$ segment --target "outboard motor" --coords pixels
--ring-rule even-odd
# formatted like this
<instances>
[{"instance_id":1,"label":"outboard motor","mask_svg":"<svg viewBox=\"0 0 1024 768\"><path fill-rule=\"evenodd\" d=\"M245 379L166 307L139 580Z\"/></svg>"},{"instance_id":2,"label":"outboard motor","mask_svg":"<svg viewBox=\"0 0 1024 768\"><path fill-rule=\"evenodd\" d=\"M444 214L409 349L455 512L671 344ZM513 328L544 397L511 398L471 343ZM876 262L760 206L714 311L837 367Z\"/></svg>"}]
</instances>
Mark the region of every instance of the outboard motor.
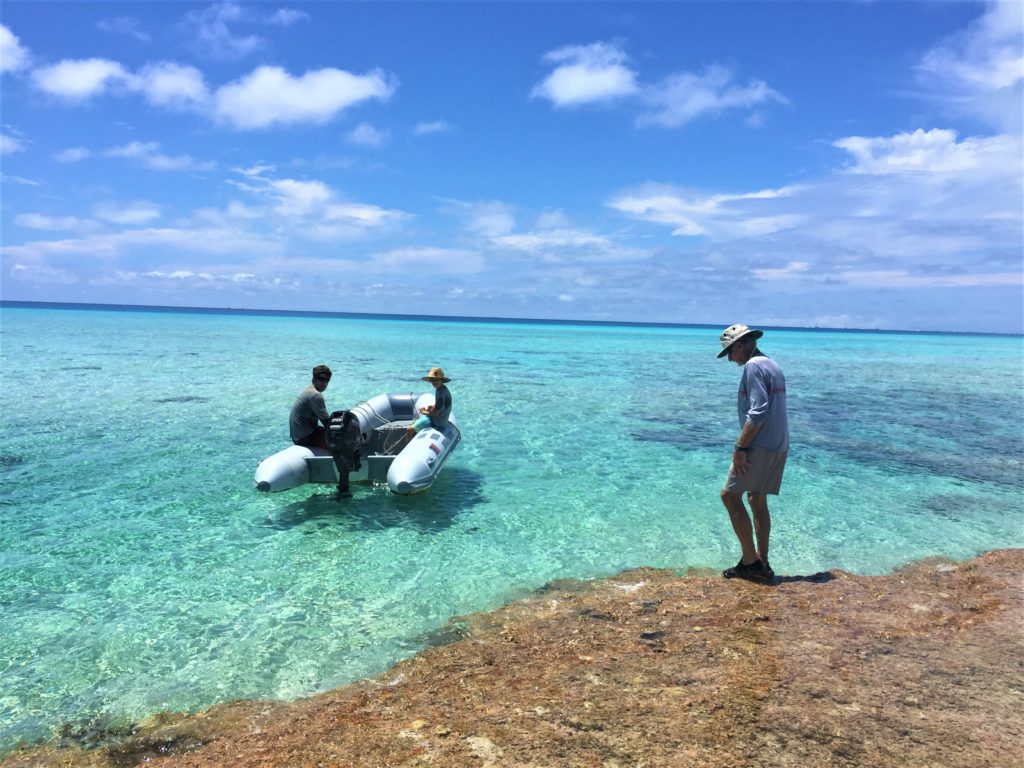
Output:
<instances>
[{"instance_id":1,"label":"outboard motor","mask_svg":"<svg viewBox=\"0 0 1024 768\"><path fill-rule=\"evenodd\" d=\"M336 411L331 414L331 419L325 436L328 447L332 454L339 476L338 493L347 493L349 489L349 472L361 469L361 461L360 448L362 438L359 421L351 411Z\"/></svg>"}]
</instances>

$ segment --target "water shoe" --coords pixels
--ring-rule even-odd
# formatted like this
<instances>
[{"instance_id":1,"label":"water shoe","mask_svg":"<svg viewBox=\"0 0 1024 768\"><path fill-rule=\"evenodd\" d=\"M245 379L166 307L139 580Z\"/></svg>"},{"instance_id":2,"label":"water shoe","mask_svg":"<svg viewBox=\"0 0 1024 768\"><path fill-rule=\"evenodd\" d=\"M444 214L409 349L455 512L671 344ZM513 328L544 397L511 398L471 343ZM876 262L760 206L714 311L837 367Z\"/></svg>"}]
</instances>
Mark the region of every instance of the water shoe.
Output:
<instances>
[{"instance_id":1,"label":"water shoe","mask_svg":"<svg viewBox=\"0 0 1024 768\"><path fill-rule=\"evenodd\" d=\"M737 565L724 570L721 575L726 578L740 578L758 583L769 584L773 583L774 579L774 573L770 567L759 559L749 564L744 564L741 558Z\"/></svg>"}]
</instances>

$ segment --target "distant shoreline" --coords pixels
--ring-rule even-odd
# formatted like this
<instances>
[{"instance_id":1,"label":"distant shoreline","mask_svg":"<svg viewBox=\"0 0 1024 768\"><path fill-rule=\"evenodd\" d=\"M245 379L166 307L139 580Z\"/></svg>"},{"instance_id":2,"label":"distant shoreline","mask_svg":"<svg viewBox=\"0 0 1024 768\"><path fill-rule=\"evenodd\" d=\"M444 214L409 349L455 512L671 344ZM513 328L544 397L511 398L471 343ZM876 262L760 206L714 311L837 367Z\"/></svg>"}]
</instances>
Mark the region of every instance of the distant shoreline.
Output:
<instances>
[{"instance_id":1,"label":"distant shoreline","mask_svg":"<svg viewBox=\"0 0 1024 768\"><path fill-rule=\"evenodd\" d=\"M117 311L147 313L287 317L305 317L327 319L356 319L401 321L466 322L494 324L510 324L567 326L691 329L721 330L726 324L679 323L598 320L437 315L315 311L220 307L205 307L33 301L13 300L0 300L0 308L48 309L90 311ZM761 328L769 330L835 333L864 333L886 335L964 336L1021 338L1024 334L944 330L937 331L898 329L776 326L760 324Z\"/></svg>"}]
</instances>

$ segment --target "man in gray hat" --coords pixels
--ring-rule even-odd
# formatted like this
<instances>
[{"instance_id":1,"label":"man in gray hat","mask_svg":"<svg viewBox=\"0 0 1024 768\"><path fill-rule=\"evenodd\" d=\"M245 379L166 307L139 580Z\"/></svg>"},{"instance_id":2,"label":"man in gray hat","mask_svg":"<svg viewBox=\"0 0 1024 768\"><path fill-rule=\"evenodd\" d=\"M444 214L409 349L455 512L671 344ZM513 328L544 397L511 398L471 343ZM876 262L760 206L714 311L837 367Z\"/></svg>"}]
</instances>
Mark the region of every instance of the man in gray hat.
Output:
<instances>
[{"instance_id":1,"label":"man in gray hat","mask_svg":"<svg viewBox=\"0 0 1024 768\"><path fill-rule=\"evenodd\" d=\"M742 578L763 583L774 583L774 574L768 560L769 539L771 523L767 502L767 494L777 495L780 489L789 445L785 379L780 366L757 349L757 341L764 333L740 323L727 327L720 337L722 348L717 357L726 357L743 368L738 394L738 414L741 429L733 450L731 466L721 496L742 549L742 557L736 565L723 571L725 578ZM744 492L750 505L753 521L743 502Z\"/></svg>"}]
</instances>

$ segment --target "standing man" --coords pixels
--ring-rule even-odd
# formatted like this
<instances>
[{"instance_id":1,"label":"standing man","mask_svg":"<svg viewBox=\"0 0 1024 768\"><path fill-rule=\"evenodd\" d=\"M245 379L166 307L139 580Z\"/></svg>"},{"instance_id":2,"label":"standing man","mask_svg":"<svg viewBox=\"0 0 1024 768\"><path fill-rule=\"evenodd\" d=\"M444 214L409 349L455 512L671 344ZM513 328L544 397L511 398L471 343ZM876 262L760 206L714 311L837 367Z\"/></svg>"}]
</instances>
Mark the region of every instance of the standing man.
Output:
<instances>
[{"instance_id":1,"label":"standing man","mask_svg":"<svg viewBox=\"0 0 1024 768\"><path fill-rule=\"evenodd\" d=\"M317 365L312 370L312 382L297 397L290 411L290 435L294 444L313 448L326 448L325 433L330 421L322 392L328 387L332 374L330 368L325 365Z\"/></svg>"},{"instance_id":2,"label":"standing man","mask_svg":"<svg viewBox=\"0 0 1024 768\"><path fill-rule=\"evenodd\" d=\"M771 521L767 503L767 494L778 495L789 447L785 378L778 364L763 354L756 346L764 331L751 329L743 324L733 324L720 335L722 349L716 357L725 357L743 368L738 394L738 414L741 429L733 450L731 467L721 496L742 549L742 556L737 565L722 571L725 578L742 578L768 584L774 582L774 573L769 564L768 557ZM742 499L745 492L753 517L753 526Z\"/></svg>"}]
</instances>

